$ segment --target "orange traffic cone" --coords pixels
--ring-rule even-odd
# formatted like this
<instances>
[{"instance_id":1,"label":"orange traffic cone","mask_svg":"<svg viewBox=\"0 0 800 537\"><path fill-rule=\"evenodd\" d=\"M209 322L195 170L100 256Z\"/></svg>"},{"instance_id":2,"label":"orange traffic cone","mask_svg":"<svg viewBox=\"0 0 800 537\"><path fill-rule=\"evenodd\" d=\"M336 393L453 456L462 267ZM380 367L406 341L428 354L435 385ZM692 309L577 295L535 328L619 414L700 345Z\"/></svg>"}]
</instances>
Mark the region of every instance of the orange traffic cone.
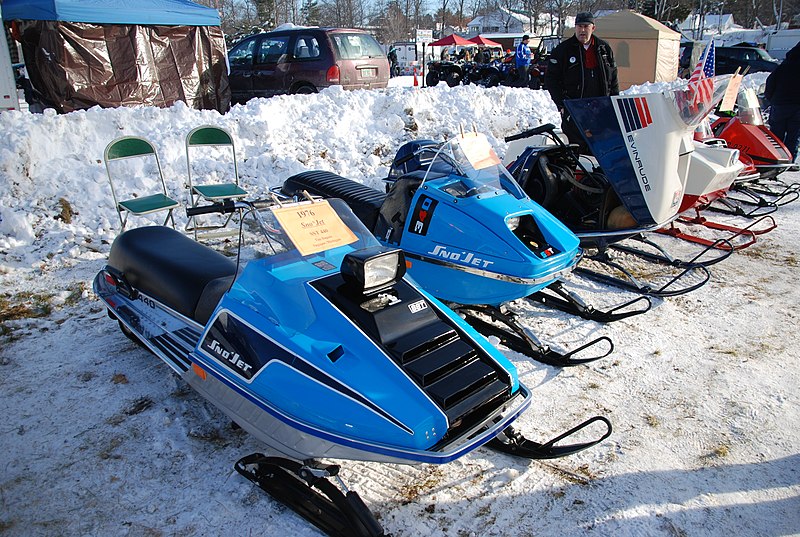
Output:
<instances>
[{"instance_id":1,"label":"orange traffic cone","mask_svg":"<svg viewBox=\"0 0 800 537\"><path fill-rule=\"evenodd\" d=\"M418 88L419 84L417 76L417 69L418 68L414 67L414 75L413 86Z\"/></svg>"}]
</instances>

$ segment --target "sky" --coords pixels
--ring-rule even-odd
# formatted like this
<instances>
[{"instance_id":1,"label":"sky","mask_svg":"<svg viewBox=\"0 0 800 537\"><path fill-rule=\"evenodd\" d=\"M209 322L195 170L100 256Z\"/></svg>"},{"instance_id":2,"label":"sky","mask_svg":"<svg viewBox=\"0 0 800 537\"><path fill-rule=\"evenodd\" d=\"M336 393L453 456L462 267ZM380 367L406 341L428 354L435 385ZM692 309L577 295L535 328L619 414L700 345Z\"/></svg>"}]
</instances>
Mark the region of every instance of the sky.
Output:
<instances>
[{"instance_id":1,"label":"sky","mask_svg":"<svg viewBox=\"0 0 800 537\"><path fill-rule=\"evenodd\" d=\"M502 158L507 147L502 138L545 122L559 122L556 109L546 92L512 88L414 88L407 77L386 90L346 92L334 87L317 94L254 100L223 115L186 107L95 109L63 115L10 112L0 114L0 305L16 304L29 312L4 322L0 331L0 394L6 414L0 429L0 528L4 535L298 535L319 535L315 529L233 471L235 460L264 448L189 389L168 367L124 337L91 291L91 280L102 267L119 227L102 158L105 145L121 135L145 136L157 146L170 194L186 203L185 135L198 124L217 124L230 130L236 142L242 185L256 197L298 171L323 168L380 189L397 147L413 138L445 139L465 127L483 131ZM590 365L559 370L500 347L533 392L534 403L514 426L531 439L544 440L598 413L614 423L614 435L588 451L555 461L527 462L481 448L448 465L405 466L343 461L342 476L394 536L559 535L771 536L800 534L800 350L797 273L800 215L797 202L780 208L773 216L778 228L759 237L756 244L711 267L711 282L691 294L656 300L648 313L604 326L519 300L510 306L541 339L559 349L572 348L595 337L608 336L615 342L614 354ZM565 284L595 305L607 307L633 296L573 274ZM153 184L145 168L120 182L126 188L141 189ZM200 162L200 173L225 175L229 165L223 159ZM691 256L692 246L661 236L653 238L677 254ZM628 93L662 91L667 85L649 84ZM788 181L800 181L800 172L784 174ZM763 75L754 75L747 84L760 85ZM713 215L714 220L736 222L736 218Z\"/></svg>"}]
</instances>

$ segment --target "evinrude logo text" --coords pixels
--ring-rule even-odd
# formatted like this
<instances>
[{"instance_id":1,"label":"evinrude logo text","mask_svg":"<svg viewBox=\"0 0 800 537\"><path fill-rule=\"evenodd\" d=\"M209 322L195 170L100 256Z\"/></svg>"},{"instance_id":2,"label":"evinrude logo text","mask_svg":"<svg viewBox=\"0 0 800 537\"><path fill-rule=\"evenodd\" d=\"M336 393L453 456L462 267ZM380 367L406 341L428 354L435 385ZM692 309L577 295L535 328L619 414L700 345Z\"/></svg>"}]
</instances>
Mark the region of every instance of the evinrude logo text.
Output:
<instances>
[{"instance_id":1,"label":"evinrude logo text","mask_svg":"<svg viewBox=\"0 0 800 537\"><path fill-rule=\"evenodd\" d=\"M219 359L224 360L233 365L244 373L248 373L252 366L241 359L239 354L225 349L216 340L212 340L208 348Z\"/></svg>"},{"instance_id":2,"label":"evinrude logo text","mask_svg":"<svg viewBox=\"0 0 800 537\"><path fill-rule=\"evenodd\" d=\"M457 252L449 251L445 246L438 245L431 251L428 254L464 264L486 268L494 262L477 257L474 253L465 251Z\"/></svg>"},{"instance_id":3,"label":"evinrude logo text","mask_svg":"<svg viewBox=\"0 0 800 537\"><path fill-rule=\"evenodd\" d=\"M627 134L627 140L628 140L632 158L636 164L638 176L642 184L644 191L649 192L651 189L647 175L644 169L643 163L639 156L639 151L636 146L634 138L631 134Z\"/></svg>"}]
</instances>

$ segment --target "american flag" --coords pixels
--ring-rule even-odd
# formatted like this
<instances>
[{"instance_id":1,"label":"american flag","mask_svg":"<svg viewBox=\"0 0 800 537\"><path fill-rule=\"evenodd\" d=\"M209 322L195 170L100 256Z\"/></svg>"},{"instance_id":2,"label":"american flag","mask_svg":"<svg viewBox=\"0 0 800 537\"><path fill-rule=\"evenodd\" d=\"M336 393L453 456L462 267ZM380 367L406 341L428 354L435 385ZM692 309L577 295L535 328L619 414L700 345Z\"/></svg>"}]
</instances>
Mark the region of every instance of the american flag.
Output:
<instances>
[{"instance_id":1,"label":"american flag","mask_svg":"<svg viewBox=\"0 0 800 537\"><path fill-rule=\"evenodd\" d=\"M689 90L690 100L693 105L697 106L703 103L710 103L714 88L715 61L714 42L711 41L705 50L703 55L693 71L689 80Z\"/></svg>"}]
</instances>

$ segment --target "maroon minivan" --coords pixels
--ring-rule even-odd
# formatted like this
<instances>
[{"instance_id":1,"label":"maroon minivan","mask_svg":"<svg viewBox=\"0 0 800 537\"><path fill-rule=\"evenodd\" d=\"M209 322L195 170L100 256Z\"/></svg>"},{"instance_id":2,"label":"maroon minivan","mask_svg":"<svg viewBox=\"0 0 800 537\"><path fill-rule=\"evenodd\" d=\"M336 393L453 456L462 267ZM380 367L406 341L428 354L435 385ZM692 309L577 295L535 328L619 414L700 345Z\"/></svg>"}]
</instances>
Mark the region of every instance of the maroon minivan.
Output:
<instances>
[{"instance_id":1,"label":"maroon minivan","mask_svg":"<svg viewBox=\"0 0 800 537\"><path fill-rule=\"evenodd\" d=\"M292 93L312 93L332 85L340 85L347 89L372 88L387 88L389 77L389 63L387 57L374 37L362 30L352 29L295 27L250 36L237 43L228 54L230 69L229 79L233 103L244 103L254 97L266 97L277 94Z\"/></svg>"}]
</instances>

